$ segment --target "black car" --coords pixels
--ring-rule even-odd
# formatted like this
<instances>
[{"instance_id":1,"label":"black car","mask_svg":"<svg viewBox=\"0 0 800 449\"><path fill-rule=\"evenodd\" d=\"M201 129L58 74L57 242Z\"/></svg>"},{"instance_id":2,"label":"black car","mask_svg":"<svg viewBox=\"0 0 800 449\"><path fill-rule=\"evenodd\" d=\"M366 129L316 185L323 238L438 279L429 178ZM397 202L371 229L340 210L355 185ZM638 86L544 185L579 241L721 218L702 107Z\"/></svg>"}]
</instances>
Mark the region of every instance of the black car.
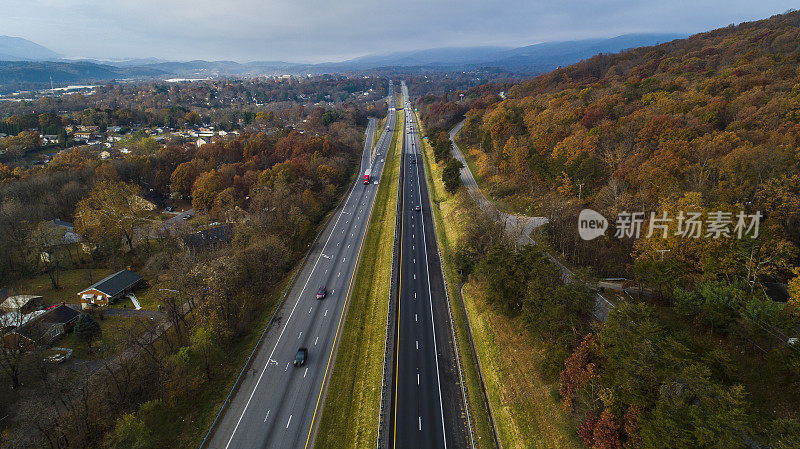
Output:
<instances>
[{"instance_id":1,"label":"black car","mask_svg":"<svg viewBox=\"0 0 800 449\"><path fill-rule=\"evenodd\" d=\"M306 362L308 354L308 349L304 347L300 347L302 348L299 348L296 354L294 362L293 361L294 366L298 367L303 366Z\"/></svg>"},{"instance_id":2,"label":"black car","mask_svg":"<svg viewBox=\"0 0 800 449\"><path fill-rule=\"evenodd\" d=\"M327 295L327 291L325 286L321 286L316 294L316 299L320 300L325 298Z\"/></svg>"},{"instance_id":3,"label":"black car","mask_svg":"<svg viewBox=\"0 0 800 449\"><path fill-rule=\"evenodd\" d=\"M412 165L413 164L416 164L417 162L415 158L411 160Z\"/></svg>"}]
</instances>

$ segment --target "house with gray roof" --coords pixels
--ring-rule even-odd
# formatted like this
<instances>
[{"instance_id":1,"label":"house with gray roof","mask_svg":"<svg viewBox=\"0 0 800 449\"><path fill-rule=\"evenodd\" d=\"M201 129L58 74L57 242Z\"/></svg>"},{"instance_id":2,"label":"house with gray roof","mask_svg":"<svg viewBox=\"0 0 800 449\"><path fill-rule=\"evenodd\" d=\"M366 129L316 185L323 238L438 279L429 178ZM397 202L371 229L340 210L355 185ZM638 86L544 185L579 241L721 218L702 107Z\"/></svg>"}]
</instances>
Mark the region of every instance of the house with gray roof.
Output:
<instances>
[{"instance_id":1,"label":"house with gray roof","mask_svg":"<svg viewBox=\"0 0 800 449\"><path fill-rule=\"evenodd\" d=\"M124 269L105 278L88 287L88 288L78 293L83 309L95 307L104 307L117 300L129 294L143 282L143 278L139 275L133 272L128 269Z\"/></svg>"},{"instance_id":2,"label":"house with gray roof","mask_svg":"<svg viewBox=\"0 0 800 449\"><path fill-rule=\"evenodd\" d=\"M184 242L191 248L197 249L202 247L215 246L219 244L229 243L233 235L233 228L231 224L226 223L195 232L184 237Z\"/></svg>"}]
</instances>

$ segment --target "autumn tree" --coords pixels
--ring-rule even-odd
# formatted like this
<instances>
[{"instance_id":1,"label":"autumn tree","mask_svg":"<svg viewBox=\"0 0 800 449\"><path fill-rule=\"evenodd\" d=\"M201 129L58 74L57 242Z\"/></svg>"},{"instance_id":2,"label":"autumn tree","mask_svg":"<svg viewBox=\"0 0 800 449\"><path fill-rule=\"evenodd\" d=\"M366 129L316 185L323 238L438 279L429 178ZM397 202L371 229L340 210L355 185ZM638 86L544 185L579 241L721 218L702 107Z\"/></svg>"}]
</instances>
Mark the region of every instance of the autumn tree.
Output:
<instances>
[{"instance_id":1,"label":"autumn tree","mask_svg":"<svg viewBox=\"0 0 800 449\"><path fill-rule=\"evenodd\" d=\"M594 334L587 334L583 339L580 344L566 360L564 364L564 369L559 376L559 393L561 397L562 407L566 410L571 412L574 408L576 399L586 385L599 377L596 366L591 360L590 355L592 347L596 341Z\"/></svg>"},{"instance_id":2,"label":"autumn tree","mask_svg":"<svg viewBox=\"0 0 800 449\"><path fill-rule=\"evenodd\" d=\"M617 449L622 448L620 437L620 431L614 415L610 409L606 408L602 412L600 416L595 423L593 431L593 443L592 448L597 449Z\"/></svg>"},{"instance_id":3,"label":"autumn tree","mask_svg":"<svg viewBox=\"0 0 800 449\"><path fill-rule=\"evenodd\" d=\"M146 208L136 186L120 182L108 181L102 181L93 188L87 197L80 201L76 207L75 218L75 226L78 231L88 236L92 241L99 242L124 240L129 249L133 249L137 229L145 222Z\"/></svg>"},{"instance_id":4,"label":"autumn tree","mask_svg":"<svg viewBox=\"0 0 800 449\"><path fill-rule=\"evenodd\" d=\"M794 268L793 272L794 276L789 282L788 287L789 294L790 296L788 305L794 310L798 310L800 307L800 268Z\"/></svg>"},{"instance_id":5,"label":"autumn tree","mask_svg":"<svg viewBox=\"0 0 800 449\"><path fill-rule=\"evenodd\" d=\"M195 210L201 212L206 212L211 210L214 206L217 195L227 187L224 179L218 171L213 170L201 174L197 177L192 186L192 205Z\"/></svg>"},{"instance_id":6,"label":"autumn tree","mask_svg":"<svg viewBox=\"0 0 800 449\"><path fill-rule=\"evenodd\" d=\"M107 436L107 441L112 447L130 449L145 449L150 447L154 444L155 440L152 430L148 428L144 421L132 413L125 413L117 419L116 423L113 429Z\"/></svg>"},{"instance_id":7,"label":"autumn tree","mask_svg":"<svg viewBox=\"0 0 800 449\"><path fill-rule=\"evenodd\" d=\"M211 382L212 378L211 366L221 357L222 353L219 344L220 334L214 329L208 325L202 325L195 328L190 337L190 344L189 348L200 358L207 380Z\"/></svg>"},{"instance_id":8,"label":"autumn tree","mask_svg":"<svg viewBox=\"0 0 800 449\"><path fill-rule=\"evenodd\" d=\"M170 177L170 188L173 193L186 197L191 194L192 187L199 174L196 163L191 161L182 163L175 168Z\"/></svg>"}]
</instances>

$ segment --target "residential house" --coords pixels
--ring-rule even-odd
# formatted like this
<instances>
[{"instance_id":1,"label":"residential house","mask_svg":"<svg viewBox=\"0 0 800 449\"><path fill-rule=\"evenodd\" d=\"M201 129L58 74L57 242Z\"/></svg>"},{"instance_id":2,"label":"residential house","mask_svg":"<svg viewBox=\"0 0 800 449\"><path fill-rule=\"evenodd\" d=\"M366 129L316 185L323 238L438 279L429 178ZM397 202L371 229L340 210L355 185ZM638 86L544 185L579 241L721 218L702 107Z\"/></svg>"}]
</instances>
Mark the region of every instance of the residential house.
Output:
<instances>
[{"instance_id":1,"label":"residential house","mask_svg":"<svg viewBox=\"0 0 800 449\"><path fill-rule=\"evenodd\" d=\"M26 314L34 311L43 304L43 297L36 295L16 295L6 298L0 305L0 310L4 313L17 313Z\"/></svg>"},{"instance_id":2,"label":"residential house","mask_svg":"<svg viewBox=\"0 0 800 449\"><path fill-rule=\"evenodd\" d=\"M143 282L143 278L139 275L133 272L128 269L124 269L105 278L92 285L86 289L78 293L81 300L82 308L86 309L94 307L104 307L115 301L120 299L130 293Z\"/></svg>"},{"instance_id":3,"label":"residential house","mask_svg":"<svg viewBox=\"0 0 800 449\"><path fill-rule=\"evenodd\" d=\"M92 132L84 131L74 132L74 139L79 140L87 141L87 142L92 140L94 138L94 134Z\"/></svg>"},{"instance_id":4,"label":"residential house","mask_svg":"<svg viewBox=\"0 0 800 449\"><path fill-rule=\"evenodd\" d=\"M80 242L83 238L75 232L73 223L64 221L59 219L54 219L43 223L45 227L49 228L48 237L49 241L46 246L55 246L66 245Z\"/></svg>"},{"instance_id":5,"label":"residential house","mask_svg":"<svg viewBox=\"0 0 800 449\"><path fill-rule=\"evenodd\" d=\"M198 138L195 143L198 148L208 143L209 142L205 139L203 138Z\"/></svg>"},{"instance_id":6,"label":"residential house","mask_svg":"<svg viewBox=\"0 0 800 449\"><path fill-rule=\"evenodd\" d=\"M232 224L222 224L187 235L184 240L187 246L195 249L230 242L233 234Z\"/></svg>"},{"instance_id":7,"label":"residential house","mask_svg":"<svg viewBox=\"0 0 800 449\"><path fill-rule=\"evenodd\" d=\"M111 157L111 153L109 151L105 150L101 152L100 151L99 155L102 160L105 160L110 158ZM110 147L110 144L106 144L109 145Z\"/></svg>"},{"instance_id":8,"label":"residential house","mask_svg":"<svg viewBox=\"0 0 800 449\"><path fill-rule=\"evenodd\" d=\"M65 334L72 331L80 315L79 311L74 308L61 304L50 308L45 311L39 311L26 315L26 320L4 335L3 339L6 347L31 348L37 344L48 344Z\"/></svg>"},{"instance_id":9,"label":"residential house","mask_svg":"<svg viewBox=\"0 0 800 449\"><path fill-rule=\"evenodd\" d=\"M58 135L43 135L42 138L44 144L55 144L59 143L58 140Z\"/></svg>"},{"instance_id":10,"label":"residential house","mask_svg":"<svg viewBox=\"0 0 800 449\"><path fill-rule=\"evenodd\" d=\"M45 341L49 342L73 330L81 313L73 307L62 304L47 310L38 321L40 322L40 328Z\"/></svg>"}]
</instances>

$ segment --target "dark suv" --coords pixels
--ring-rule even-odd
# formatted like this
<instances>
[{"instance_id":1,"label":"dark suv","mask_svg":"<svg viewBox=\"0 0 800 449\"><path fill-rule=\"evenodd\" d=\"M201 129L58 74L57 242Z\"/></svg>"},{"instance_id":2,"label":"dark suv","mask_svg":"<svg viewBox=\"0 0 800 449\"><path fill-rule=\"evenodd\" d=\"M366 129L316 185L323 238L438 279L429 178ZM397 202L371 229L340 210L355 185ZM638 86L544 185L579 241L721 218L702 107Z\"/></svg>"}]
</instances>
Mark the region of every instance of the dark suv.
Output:
<instances>
[{"instance_id":1,"label":"dark suv","mask_svg":"<svg viewBox=\"0 0 800 449\"><path fill-rule=\"evenodd\" d=\"M306 362L308 354L308 349L304 347L300 347L302 348L299 348L296 354L294 362L293 361L294 366L298 367L303 366Z\"/></svg>"}]
</instances>

